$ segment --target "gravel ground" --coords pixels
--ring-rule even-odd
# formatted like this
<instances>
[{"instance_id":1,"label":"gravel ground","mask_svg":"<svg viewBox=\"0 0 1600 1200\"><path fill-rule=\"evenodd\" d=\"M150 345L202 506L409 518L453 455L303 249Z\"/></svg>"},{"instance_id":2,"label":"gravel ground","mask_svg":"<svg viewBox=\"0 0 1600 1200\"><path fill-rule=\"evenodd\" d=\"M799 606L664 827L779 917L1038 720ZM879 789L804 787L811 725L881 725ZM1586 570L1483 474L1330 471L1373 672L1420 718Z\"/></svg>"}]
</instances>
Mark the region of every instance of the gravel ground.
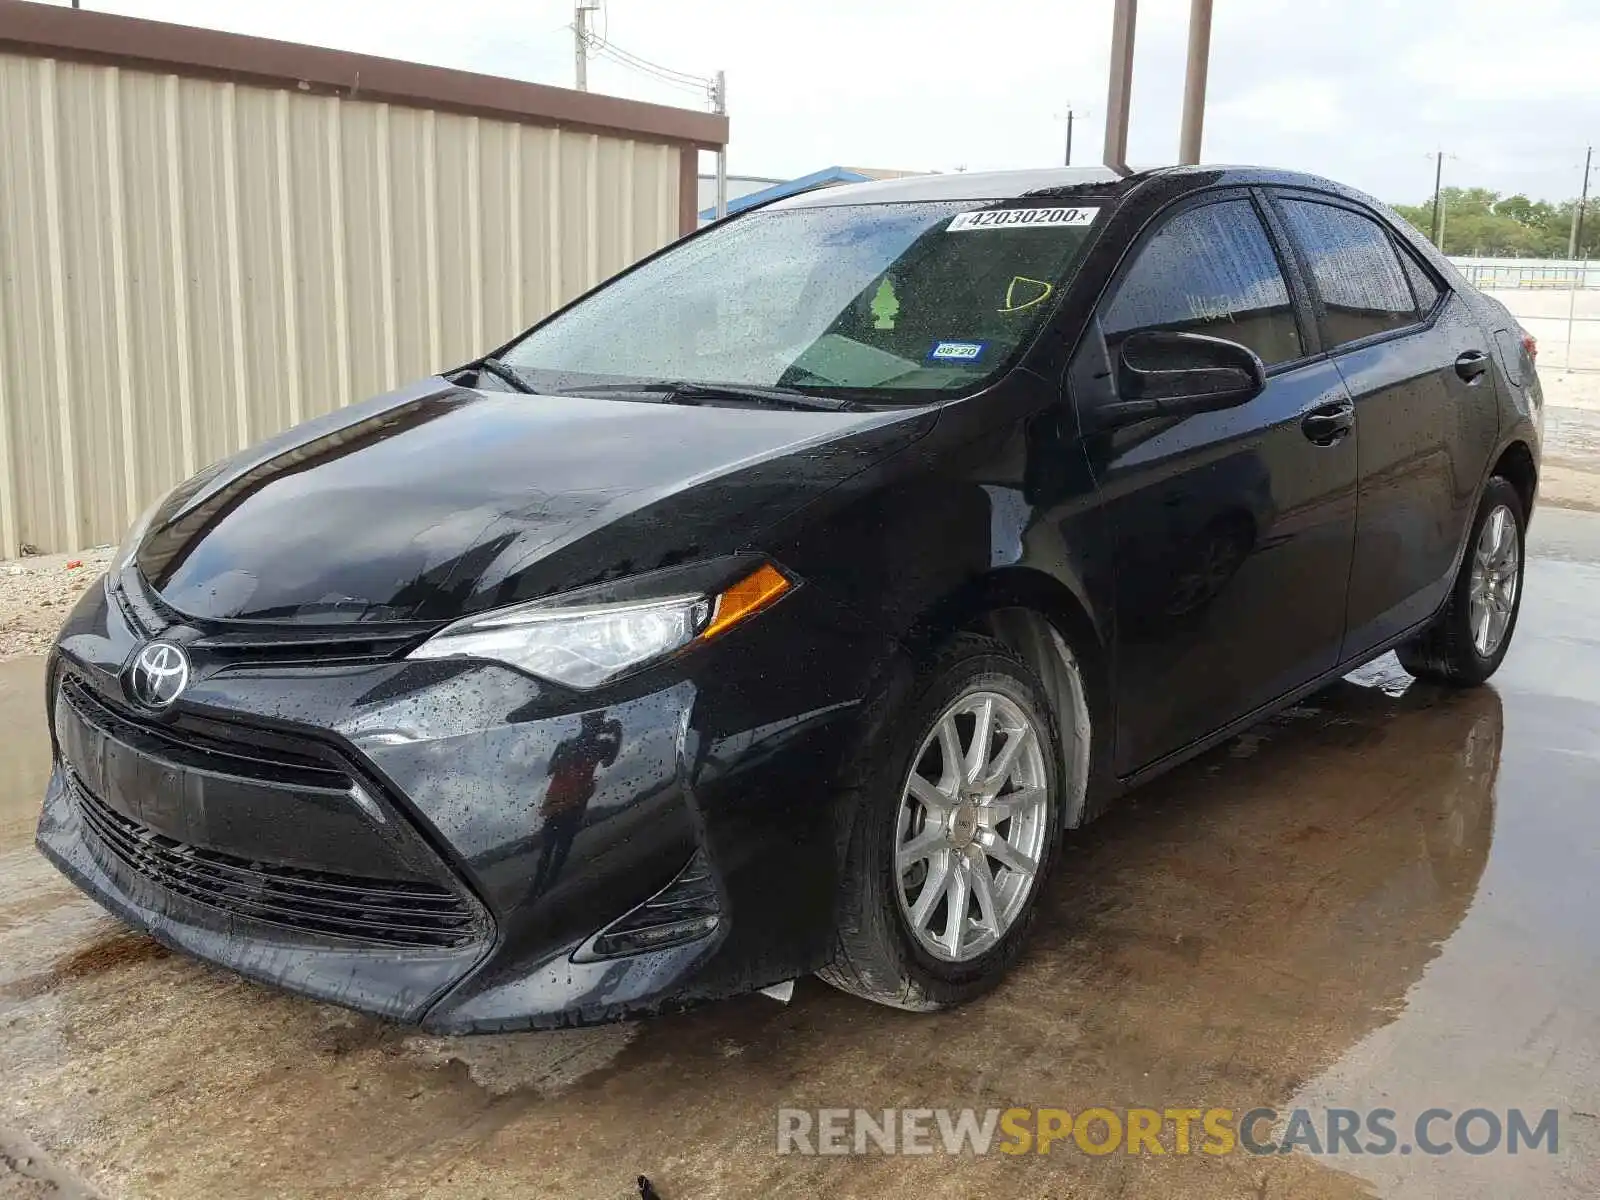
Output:
<instances>
[{"instance_id":1,"label":"gravel ground","mask_svg":"<svg viewBox=\"0 0 1600 1200\"><path fill-rule=\"evenodd\" d=\"M73 554L38 556L0 562L0 660L22 655L40 653L47 649L78 596L106 570L115 549L103 547Z\"/></svg>"}]
</instances>

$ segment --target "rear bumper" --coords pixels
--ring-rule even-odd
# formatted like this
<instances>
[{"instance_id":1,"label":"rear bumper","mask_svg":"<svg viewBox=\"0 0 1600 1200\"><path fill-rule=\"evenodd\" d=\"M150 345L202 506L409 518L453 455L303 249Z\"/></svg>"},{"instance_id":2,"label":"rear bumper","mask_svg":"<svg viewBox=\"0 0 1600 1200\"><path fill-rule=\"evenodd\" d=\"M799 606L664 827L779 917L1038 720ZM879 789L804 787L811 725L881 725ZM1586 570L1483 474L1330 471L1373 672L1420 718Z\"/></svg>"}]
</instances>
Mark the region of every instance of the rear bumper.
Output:
<instances>
[{"instance_id":1,"label":"rear bumper","mask_svg":"<svg viewBox=\"0 0 1600 1200\"><path fill-rule=\"evenodd\" d=\"M50 689L56 761L36 839L45 856L104 907L169 946L266 983L440 1032L502 1031L600 1022L738 993L813 971L824 959L831 934L837 861L830 784L878 649L795 598L769 612L757 638L736 639L683 670L582 701L501 667L481 663L382 661L332 666L211 663L200 640L191 645L195 682L168 714L148 714L122 694L122 669L148 636L93 587L64 629ZM595 953L595 936L653 902L650 912L713 914L682 941ZM369 928L401 887L428 889L429 913L457 895L471 919L452 918L455 936L417 945L413 920ZM579 804L551 785L557 752L599 732L617 743ZM838 670L795 676L774 664L798 636L840 647ZM371 882L382 902L359 910L359 927L304 900ZM88 696L89 726L61 703L63 678ZM694 889L674 893L689 863L697 864ZM218 744L218 737L244 739L246 754Z\"/></svg>"}]
</instances>

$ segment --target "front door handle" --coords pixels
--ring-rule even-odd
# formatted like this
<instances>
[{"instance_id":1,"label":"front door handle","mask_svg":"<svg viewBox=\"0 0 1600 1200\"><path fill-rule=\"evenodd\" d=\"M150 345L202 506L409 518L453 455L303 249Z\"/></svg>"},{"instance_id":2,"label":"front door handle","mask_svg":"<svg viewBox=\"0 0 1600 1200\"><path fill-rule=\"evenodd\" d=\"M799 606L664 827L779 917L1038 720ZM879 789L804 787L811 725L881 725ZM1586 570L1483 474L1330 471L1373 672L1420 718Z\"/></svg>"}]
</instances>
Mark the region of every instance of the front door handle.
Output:
<instances>
[{"instance_id":1,"label":"front door handle","mask_svg":"<svg viewBox=\"0 0 1600 1200\"><path fill-rule=\"evenodd\" d=\"M1462 380L1471 383L1477 381L1488 369L1490 360L1488 354L1480 350L1473 349L1464 352L1455 359L1455 371Z\"/></svg>"},{"instance_id":2,"label":"front door handle","mask_svg":"<svg viewBox=\"0 0 1600 1200\"><path fill-rule=\"evenodd\" d=\"M1349 434L1355 425L1355 407L1350 401L1341 401L1317 407L1303 418L1302 429L1306 437L1315 444L1321 446L1332 446Z\"/></svg>"}]
</instances>

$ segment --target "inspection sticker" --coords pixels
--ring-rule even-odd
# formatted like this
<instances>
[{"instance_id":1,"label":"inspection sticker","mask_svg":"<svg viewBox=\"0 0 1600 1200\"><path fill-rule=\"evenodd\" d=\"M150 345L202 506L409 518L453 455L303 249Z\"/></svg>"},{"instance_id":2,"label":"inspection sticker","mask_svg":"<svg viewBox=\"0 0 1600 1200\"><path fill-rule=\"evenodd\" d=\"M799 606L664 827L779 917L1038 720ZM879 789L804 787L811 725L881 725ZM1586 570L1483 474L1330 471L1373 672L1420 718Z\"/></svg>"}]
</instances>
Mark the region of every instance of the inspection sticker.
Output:
<instances>
[{"instance_id":1,"label":"inspection sticker","mask_svg":"<svg viewBox=\"0 0 1600 1200\"><path fill-rule=\"evenodd\" d=\"M987 342L973 342L941 341L935 345L929 355L930 360L949 361L975 361L979 359L986 347Z\"/></svg>"},{"instance_id":2,"label":"inspection sticker","mask_svg":"<svg viewBox=\"0 0 1600 1200\"><path fill-rule=\"evenodd\" d=\"M1099 211L1099 207L1034 207L1030 208L1007 208L967 211L956 214L947 226L948 232L1017 227L1086 226L1092 224Z\"/></svg>"}]
</instances>

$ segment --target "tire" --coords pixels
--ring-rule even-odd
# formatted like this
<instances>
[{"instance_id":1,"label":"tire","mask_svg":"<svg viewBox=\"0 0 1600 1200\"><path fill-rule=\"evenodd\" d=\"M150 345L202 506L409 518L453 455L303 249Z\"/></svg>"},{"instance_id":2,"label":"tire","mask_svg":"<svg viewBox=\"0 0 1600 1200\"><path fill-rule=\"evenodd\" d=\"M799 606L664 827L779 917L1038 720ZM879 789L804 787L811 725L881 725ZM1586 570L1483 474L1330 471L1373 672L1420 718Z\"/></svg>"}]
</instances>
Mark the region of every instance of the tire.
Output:
<instances>
[{"instance_id":1,"label":"tire","mask_svg":"<svg viewBox=\"0 0 1600 1200\"><path fill-rule=\"evenodd\" d=\"M962 633L933 652L917 671L878 698L861 731L840 808L843 848L835 948L830 963L817 973L835 987L871 1001L912 1011L929 1012L960 1005L994 988L1019 956L1060 848L1062 799L1060 739L1055 718L1039 678L1003 642ZM981 704L987 695L993 719L989 765L998 763L1014 737L1020 737L1013 765L991 801L965 799L967 783L953 781L948 789L960 802L945 806L946 821L937 823L932 805L910 793L912 771L924 772L918 795L939 792L930 775L948 776L940 726L955 705ZM902 843L919 838L945 842L903 873L894 866ZM951 717L963 768L980 718L975 712ZM936 888L934 904L919 936L912 912L925 888ZM969 918L956 922L957 953L952 954L949 933L957 894ZM1003 839L1007 861L1036 864L1031 877L991 856ZM1035 780L1043 790L1042 806L1019 781ZM951 875L963 875L972 894L958 892ZM1010 801L1018 816L997 819ZM936 883L942 861L946 882ZM1032 738L1010 731L1027 727ZM1036 842L1037 859L1025 853Z\"/></svg>"},{"instance_id":2,"label":"tire","mask_svg":"<svg viewBox=\"0 0 1600 1200\"><path fill-rule=\"evenodd\" d=\"M1503 660L1515 631L1523 592L1526 516L1521 498L1511 483L1499 476L1490 479L1477 512L1461 567L1443 610L1426 630L1397 648L1397 655L1404 668L1418 678L1458 687L1478 686L1492 676ZM1490 588L1494 611L1505 614L1503 629L1486 650L1475 635L1474 606L1475 576L1484 557L1485 531L1500 510L1507 512L1516 561L1509 567L1510 600L1506 601L1504 585ZM1478 608L1480 630L1484 609Z\"/></svg>"}]
</instances>

